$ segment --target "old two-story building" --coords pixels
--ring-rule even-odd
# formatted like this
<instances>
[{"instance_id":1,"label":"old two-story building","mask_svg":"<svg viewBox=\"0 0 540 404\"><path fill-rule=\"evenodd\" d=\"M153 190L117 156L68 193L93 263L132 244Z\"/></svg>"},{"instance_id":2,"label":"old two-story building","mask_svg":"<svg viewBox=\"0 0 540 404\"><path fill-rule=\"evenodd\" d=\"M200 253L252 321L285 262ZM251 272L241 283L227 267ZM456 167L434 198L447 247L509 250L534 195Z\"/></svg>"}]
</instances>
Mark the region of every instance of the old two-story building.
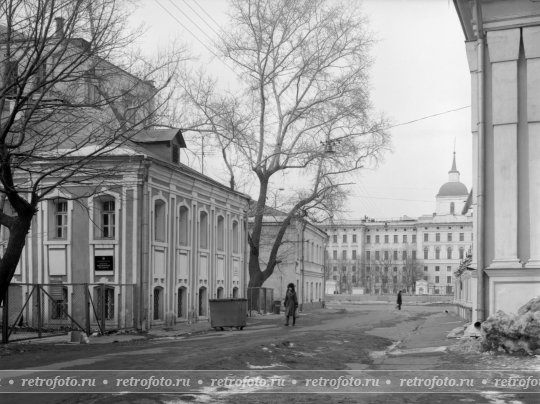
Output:
<instances>
[{"instance_id":1,"label":"old two-story building","mask_svg":"<svg viewBox=\"0 0 540 404\"><path fill-rule=\"evenodd\" d=\"M20 119L25 124L11 125L12 130L24 128L27 142L18 147L20 165L15 168L17 186L24 192L42 194L21 258L8 292L7 306L10 323L48 329L57 328L107 329L134 328L143 329L169 321L209 318L209 298L244 297L246 286L246 250L248 197L180 163L181 150L187 146L180 129L165 129L158 125L155 109L157 89L151 81L141 79L89 52L91 46L84 39L69 37L62 18L57 18L56 34L44 39L43 52L52 54L51 59L27 61L24 35L16 39L22 50L6 62L9 68L2 70L2 123ZM3 241L7 240L8 232L4 226L1 234ZM6 243L1 242L0 254L4 254ZM10 207L7 201L2 210L9 213ZM41 67L28 71L28 65Z\"/></svg>"},{"instance_id":2,"label":"old two-story building","mask_svg":"<svg viewBox=\"0 0 540 404\"><path fill-rule=\"evenodd\" d=\"M288 283L295 284L300 306L302 309L311 305L319 306L324 299L325 279L325 273L324 252L328 237L324 230L304 218L295 218L287 228L279 248L277 259L278 262L271 276L264 282L263 287L273 289L273 298L280 301L284 300ZM265 268L276 236L286 216L283 212L268 208L264 215L260 246L259 262L261 269Z\"/></svg>"}]
</instances>

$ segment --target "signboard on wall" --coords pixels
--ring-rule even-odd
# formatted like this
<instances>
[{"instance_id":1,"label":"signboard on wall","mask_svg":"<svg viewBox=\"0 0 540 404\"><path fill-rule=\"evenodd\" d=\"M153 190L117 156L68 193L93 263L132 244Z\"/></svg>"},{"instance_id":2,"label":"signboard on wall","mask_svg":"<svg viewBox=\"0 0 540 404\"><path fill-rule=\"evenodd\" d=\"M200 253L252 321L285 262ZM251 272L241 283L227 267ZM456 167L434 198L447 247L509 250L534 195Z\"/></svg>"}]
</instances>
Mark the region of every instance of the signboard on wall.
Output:
<instances>
[{"instance_id":1,"label":"signboard on wall","mask_svg":"<svg viewBox=\"0 0 540 404\"><path fill-rule=\"evenodd\" d=\"M114 270L114 257L112 256L95 256L94 263L94 270L97 272L113 272Z\"/></svg>"}]
</instances>

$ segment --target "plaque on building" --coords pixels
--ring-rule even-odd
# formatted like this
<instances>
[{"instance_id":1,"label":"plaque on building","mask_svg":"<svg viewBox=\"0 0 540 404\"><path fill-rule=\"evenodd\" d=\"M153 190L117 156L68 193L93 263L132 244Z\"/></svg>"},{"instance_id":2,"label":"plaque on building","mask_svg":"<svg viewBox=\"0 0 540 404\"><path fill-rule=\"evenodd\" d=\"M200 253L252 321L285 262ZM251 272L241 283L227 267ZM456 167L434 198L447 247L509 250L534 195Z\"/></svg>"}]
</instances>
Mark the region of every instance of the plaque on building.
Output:
<instances>
[{"instance_id":1,"label":"plaque on building","mask_svg":"<svg viewBox=\"0 0 540 404\"><path fill-rule=\"evenodd\" d=\"M99 272L106 271L110 272L114 271L114 257L112 256L95 256L94 263L94 267L95 271L101 271Z\"/></svg>"}]
</instances>

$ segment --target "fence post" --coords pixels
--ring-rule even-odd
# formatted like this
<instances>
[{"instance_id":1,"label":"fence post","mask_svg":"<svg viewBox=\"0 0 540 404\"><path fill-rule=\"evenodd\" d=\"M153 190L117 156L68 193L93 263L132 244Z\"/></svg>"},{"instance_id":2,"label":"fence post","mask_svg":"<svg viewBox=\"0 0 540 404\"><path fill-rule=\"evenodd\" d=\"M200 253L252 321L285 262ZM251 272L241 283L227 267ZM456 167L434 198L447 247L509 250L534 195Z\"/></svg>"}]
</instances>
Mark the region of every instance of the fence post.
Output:
<instances>
[{"instance_id":1,"label":"fence post","mask_svg":"<svg viewBox=\"0 0 540 404\"><path fill-rule=\"evenodd\" d=\"M42 308L41 295L42 297L41 290L41 286L37 285L33 286L38 289L36 290L37 296L36 294L37 300L37 304L38 324L38 337L42 339L42 327L43 323L42 312Z\"/></svg>"},{"instance_id":2,"label":"fence post","mask_svg":"<svg viewBox=\"0 0 540 404\"><path fill-rule=\"evenodd\" d=\"M100 311L102 326L101 328L102 334L105 334L106 326L106 307L105 302L106 304L105 293L105 284L101 284L100 287L101 294L100 299L101 309Z\"/></svg>"},{"instance_id":3,"label":"fence post","mask_svg":"<svg viewBox=\"0 0 540 404\"><path fill-rule=\"evenodd\" d=\"M90 293L88 284L84 284L85 292L85 323L86 333L89 337L90 335L90 330L91 332L90 325L90 304L89 293Z\"/></svg>"},{"instance_id":4,"label":"fence post","mask_svg":"<svg viewBox=\"0 0 540 404\"><path fill-rule=\"evenodd\" d=\"M3 313L2 320L2 343L7 344L8 342L8 310L9 290L9 286L6 290L3 301L3 305L2 312Z\"/></svg>"}]
</instances>

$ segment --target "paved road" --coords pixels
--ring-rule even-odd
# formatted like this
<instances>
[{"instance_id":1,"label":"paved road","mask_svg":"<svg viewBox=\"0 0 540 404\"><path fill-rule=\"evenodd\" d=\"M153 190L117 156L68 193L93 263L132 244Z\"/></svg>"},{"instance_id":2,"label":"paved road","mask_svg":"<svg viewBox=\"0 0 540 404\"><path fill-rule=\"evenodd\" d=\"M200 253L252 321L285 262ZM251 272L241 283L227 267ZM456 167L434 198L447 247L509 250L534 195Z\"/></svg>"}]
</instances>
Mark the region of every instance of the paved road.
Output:
<instances>
[{"instance_id":1,"label":"paved road","mask_svg":"<svg viewBox=\"0 0 540 404\"><path fill-rule=\"evenodd\" d=\"M303 314L295 327L284 327L282 318L275 316L258 317L242 331L209 332L190 336L177 336L172 332L149 340L100 345L34 345L23 352L2 356L0 370L2 391L47 391L35 383L61 383L58 379L75 378L93 380L98 385L86 387L87 393L75 394L72 386L67 393L0 394L1 402L48 403L286 403L290 401L316 403L399 403L404 402L435 403L537 403L540 397L522 389L478 391L479 382L508 374L500 371L501 360L490 356L449 351L446 347L457 342L445 337L448 331L462 325L462 321L441 306L409 306L398 312L390 305L345 305ZM537 366L535 375L540 378L538 363L527 359L513 359L503 364L514 373ZM445 378L475 380L476 386L435 386L437 381ZM173 387L149 385L173 380L180 385ZM431 380L433 387L413 385L421 380ZM25 388L19 384L26 378ZM10 390L9 379L15 382ZM54 391L63 388L56 385Z\"/></svg>"}]
</instances>

